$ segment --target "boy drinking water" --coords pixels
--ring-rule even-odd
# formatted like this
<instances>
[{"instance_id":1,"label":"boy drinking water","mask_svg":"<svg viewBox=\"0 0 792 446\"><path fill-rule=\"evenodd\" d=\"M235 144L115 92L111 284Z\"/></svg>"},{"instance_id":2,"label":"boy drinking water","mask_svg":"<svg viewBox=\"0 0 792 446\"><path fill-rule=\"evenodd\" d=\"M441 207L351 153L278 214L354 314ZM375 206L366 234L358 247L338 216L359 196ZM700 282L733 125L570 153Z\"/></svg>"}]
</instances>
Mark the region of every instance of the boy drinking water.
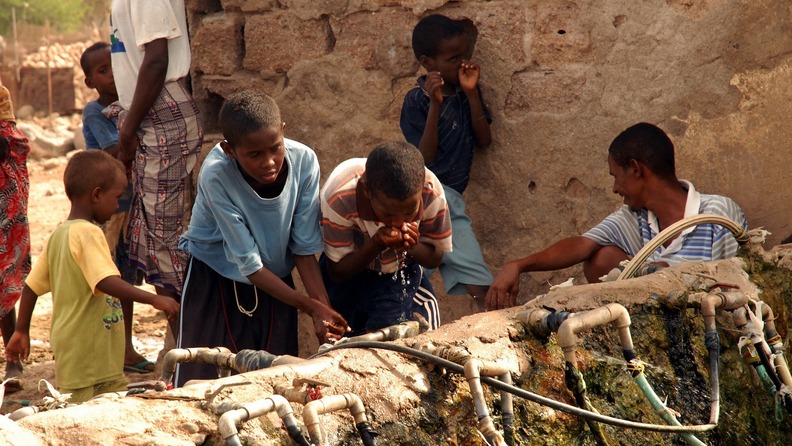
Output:
<instances>
[{"instance_id":1,"label":"boy drinking water","mask_svg":"<svg viewBox=\"0 0 792 446\"><path fill-rule=\"evenodd\" d=\"M440 325L439 309L431 284L424 274L424 268L436 268L445 253L451 250L451 225L442 186L434 174L424 167L421 155L412 145L400 141L378 145L366 159L356 158L342 162L330 175L321 192L322 218L325 252L320 262L331 302L350 323L354 334L372 331L413 319L416 312L428 321L432 330Z\"/></svg>"},{"instance_id":2,"label":"boy drinking water","mask_svg":"<svg viewBox=\"0 0 792 446\"><path fill-rule=\"evenodd\" d=\"M171 318L177 315L179 304L171 298L153 294L137 288L124 281L110 256L109 248L101 229L93 223L106 223L116 213L119 198L127 187L125 169L119 161L103 151L94 150L77 153L68 163L64 175L65 191L72 205L68 219L55 229L26 280L21 299L17 327L6 349L6 359L17 361L28 358L30 350L29 328L37 297L51 291L53 304L51 334L51 347L54 354L57 386L60 393L71 393L70 402L83 402L99 394L126 390L127 381L123 374L124 348L123 316L119 299L126 299L152 305Z\"/></svg>"},{"instance_id":3,"label":"boy drinking water","mask_svg":"<svg viewBox=\"0 0 792 446\"><path fill-rule=\"evenodd\" d=\"M447 294L471 294L480 306L493 279L484 259L472 228L472 222L465 212L465 205L462 195L468 184L473 160L474 145L485 149L491 142L490 115L483 103L478 85L481 67L469 60L473 49L473 38L462 23L441 15L430 15L421 20L414 28L412 39L413 53L428 73L418 79L418 86L406 94L401 114L400 125L406 140L418 148L427 166L441 181L447 199L453 233L453 250L445 254L439 267Z\"/></svg>"},{"instance_id":4,"label":"boy drinking water","mask_svg":"<svg viewBox=\"0 0 792 446\"><path fill-rule=\"evenodd\" d=\"M225 139L211 150L200 170L196 199L188 229L182 237L179 246L191 254L182 299L179 348L224 346L236 352L242 349L264 350L277 355L297 355L297 308L313 317L316 335L322 343L329 337L339 337L347 331L347 321L331 308L315 255L323 251L319 221L319 164L315 153L307 146L284 137L284 125L276 102L268 96L252 92L243 92L229 97L220 109L219 122ZM190 379L217 378L216 367L198 364L178 364L175 383L180 386ZM295 291L291 275L295 265L308 295Z\"/></svg>"},{"instance_id":5,"label":"boy drinking water","mask_svg":"<svg viewBox=\"0 0 792 446\"><path fill-rule=\"evenodd\" d=\"M85 84L98 92L99 98L86 104L82 114L83 132L87 149L101 149L113 156L118 157L118 133L115 122L107 118L102 112L105 108L118 100L111 64L110 44L105 42L97 42L86 49L80 58L80 64L85 76ZM112 256L124 280L133 285L142 285L142 274L129 260L126 238L126 229L132 192L131 184L129 185L119 200L118 211L102 226ZM121 303L125 321L125 335L126 339L124 367L126 371L142 373L153 372L156 366L135 350L132 341L133 301L123 299Z\"/></svg>"}]
</instances>

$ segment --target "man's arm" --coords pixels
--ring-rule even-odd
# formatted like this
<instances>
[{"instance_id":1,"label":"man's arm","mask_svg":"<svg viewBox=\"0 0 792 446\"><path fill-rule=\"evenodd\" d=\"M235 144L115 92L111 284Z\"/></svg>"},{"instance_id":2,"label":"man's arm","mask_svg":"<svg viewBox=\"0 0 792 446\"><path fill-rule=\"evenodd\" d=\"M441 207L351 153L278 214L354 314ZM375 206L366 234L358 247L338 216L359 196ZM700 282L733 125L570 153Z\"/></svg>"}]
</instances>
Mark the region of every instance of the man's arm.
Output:
<instances>
[{"instance_id":1,"label":"man's arm","mask_svg":"<svg viewBox=\"0 0 792 446\"><path fill-rule=\"evenodd\" d=\"M162 90L167 72L169 60L167 39L161 38L145 44L144 58L138 74L134 96L122 127L119 131L119 142L118 146L119 158L127 165L134 159L137 143L136 133L148 111L149 111Z\"/></svg>"},{"instance_id":2,"label":"man's arm","mask_svg":"<svg viewBox=\"0 0 792 446\"><path fill-rule=\"evenodd\" d=\"M486 310L495 310L510 307L516 305L516 298L519 292L519 275L524 272L535 271L547 271L561 269L569 267L589 259L600 247L596 242L581 236L577 236L560 240L547 248L523 258L509 262L499 271L487 294L485 301Z\"/></svg>"}]
</instances>

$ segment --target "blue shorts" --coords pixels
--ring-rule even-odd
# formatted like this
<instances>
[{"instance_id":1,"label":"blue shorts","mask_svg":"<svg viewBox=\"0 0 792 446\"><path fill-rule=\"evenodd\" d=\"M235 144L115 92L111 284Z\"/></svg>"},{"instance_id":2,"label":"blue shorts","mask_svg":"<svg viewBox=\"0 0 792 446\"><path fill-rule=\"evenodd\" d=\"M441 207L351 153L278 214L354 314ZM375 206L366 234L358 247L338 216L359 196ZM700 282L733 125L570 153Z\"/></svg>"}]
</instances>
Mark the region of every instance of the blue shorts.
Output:
<instances>
[{"instance_id":1,"label":"blue shorts","mask_svg":"<svg viewBox=\"0 0 792 446\"><path fill-rule=\"evenodd\" d=\"M465 285L471 285L490 286L493 281L493 277L483 257L480 246L473 231L471 219L466 215L464 199L460 193L444 185L444 189L451 219L452 233L452 251L445 253L439 268L447 294L460 295L468 294ZM426 276L430 277L434 270L426 272Z\"/></svg>"},{"instance_id":2,"label":"blue shorts","mask_svg":"<svg viewBox=\"0 0 792 446\"><path fill-rule=\"evenodd\" d=\"M413 262L395 273L381 273L367 269L345 282L335 283L330 280L327 268L327 257L323 254L320 258L319 264L332 307L346 319L352 329L351 336L373 331L413 319L414 311L420 314L430 323L430 329L436 329L440 324L439 307L431 283L418 264Z\"/></svg>"}]
</instances>

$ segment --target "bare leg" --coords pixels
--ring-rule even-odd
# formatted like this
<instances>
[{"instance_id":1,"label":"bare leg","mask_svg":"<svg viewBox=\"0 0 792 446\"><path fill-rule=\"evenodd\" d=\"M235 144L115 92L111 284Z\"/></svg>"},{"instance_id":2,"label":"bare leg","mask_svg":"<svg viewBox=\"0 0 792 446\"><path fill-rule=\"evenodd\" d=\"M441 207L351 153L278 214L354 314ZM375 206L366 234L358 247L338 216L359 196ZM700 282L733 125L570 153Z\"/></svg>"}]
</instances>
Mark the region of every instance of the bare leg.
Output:
<instances>
[{"instance_id":1,"label":"bare leg","mask_svg":"<svg viewBox=\"0 0 792 446\"><path fill-rule=\"evenodd\" d=\"M16 324L16 312L14 307L8 314L0 320L0 329L5 345L7 345L14 332ZM21 362L13 362L7 361L5 373L3 380L15 377L21 377L23 370Z\"/></svg>"},{"instance_id":2,"label":"bare leg","mask_svg":"<svg viewBox=\"0 0 792 446\"><path fill-rule=\"evenodd\" d=\"M148 360L141 354L135 350L132 341L132 331L134 308L134 301L122 300L121 303L124 319L125 331L125 353L124 364L133 366L142 363ZM151 366L144 368L153 371L153 367Z\"/></svg>"},{"instance_id":3,"label":"bare leg","mask_svg":"<svg viewBox=\"0 0 792 446\"><path fill-rule=\"evenodd\" d=\"M468 293L472 296L478 308L478 312L482 312L485 311L484 302L485 298L490 286L465 284L466 289Z\"/></svg>"},{"instance_id":4,"label":"bare leg","mask_svg":"<svg viewBox=\"0 0 792 446\"><path fill-rule=\"evenodd\" d=\"M600 282L600 277L606 275L614 268L618 266L620 262L629 258L627 254L619 248L615 246L604 246L597 250L591 258L584 263L583 268L586 278L589 283L596 283Z\"/></svg>"}]
</instances>

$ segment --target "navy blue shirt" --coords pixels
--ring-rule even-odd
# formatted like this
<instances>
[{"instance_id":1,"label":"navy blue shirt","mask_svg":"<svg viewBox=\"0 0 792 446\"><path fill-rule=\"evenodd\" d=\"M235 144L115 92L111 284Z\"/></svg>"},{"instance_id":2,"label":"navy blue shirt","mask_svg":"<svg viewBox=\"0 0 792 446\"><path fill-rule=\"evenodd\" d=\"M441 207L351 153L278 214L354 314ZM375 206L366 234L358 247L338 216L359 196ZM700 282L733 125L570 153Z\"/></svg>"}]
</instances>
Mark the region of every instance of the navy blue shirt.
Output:
<instances>
[{"instance_id":1,"label":"navy blue shirt","mask_svg":"<svg viewBox=\"0 0 792 446\"><path fill-rule=\"evenodd\" d=\"M472 165L475 140L472 123L470 106L467 95L459 88L453 95L444 97L440 107L438 135L438 144L435 161L426 165L438 178L446 186L463 193L467 186ZM419 86L411 90L406 94L401 112L400 126L406 140L417 147L423 135L430 105L430 97L424 89L425 76L420 76L417 81ZM484 106L484 113L488 122L493 121L489 112Z\"/></svg>"}]
</instances>

